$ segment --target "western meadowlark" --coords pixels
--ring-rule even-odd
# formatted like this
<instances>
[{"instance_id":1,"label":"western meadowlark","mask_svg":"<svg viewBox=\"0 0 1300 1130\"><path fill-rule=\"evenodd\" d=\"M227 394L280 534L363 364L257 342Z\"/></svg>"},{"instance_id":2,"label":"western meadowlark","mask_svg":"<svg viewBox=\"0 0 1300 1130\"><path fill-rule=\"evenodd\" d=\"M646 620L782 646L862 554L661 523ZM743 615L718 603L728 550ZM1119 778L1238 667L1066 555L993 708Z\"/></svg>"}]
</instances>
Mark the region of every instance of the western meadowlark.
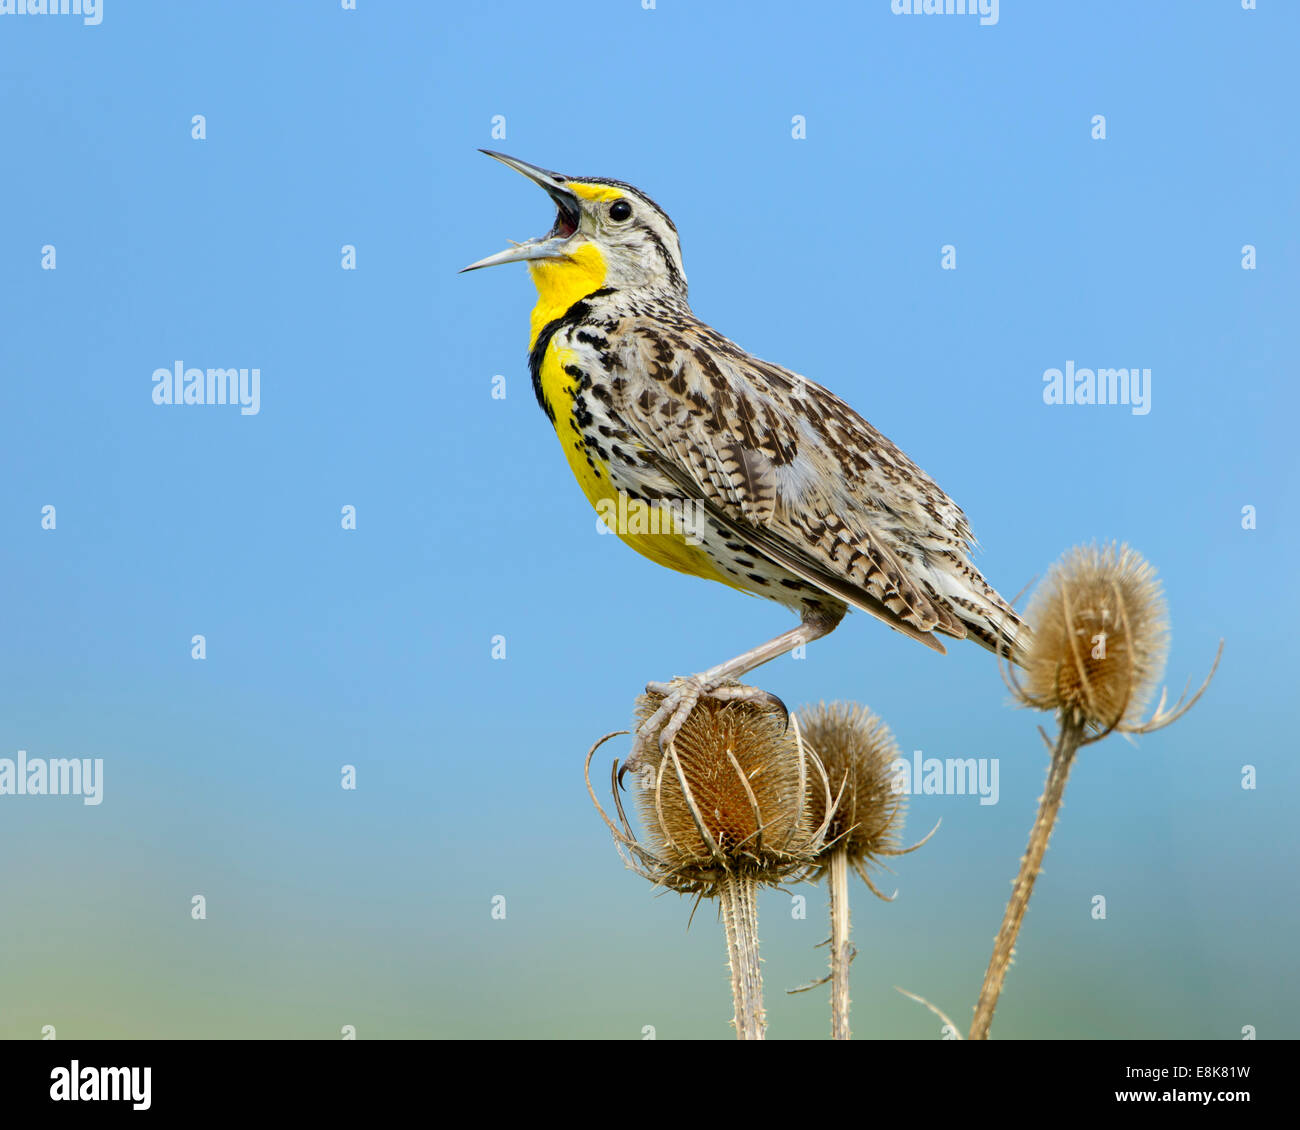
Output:
<instances>
[{"instance_id":1,"label":"western meadowlark","mask_svg":"<svg viewBox=\"0 0 1300 1130\"><path fill-rule=\"evenodd\" d=\"M898 448L833 393L793 372L753 357L692 315L676 226L656 203L632 185L605 178L564 176L496 152L482 150L544 188L558 210L550 233L473 263L466 270L525 260L539 295L531 316L529 365L537 401L554 426L571 469L592 505L607 514L616 500L655 506L701 505L704 517L694 537L678 528L647 534L641 526L616 530L637 551L662 565L777 601L802 615L800 626L699 674L647 686L664 700L640 728L632 761L657 732L666 748L702 694L725 698L772 696L734 683L741 675L833 630L850 608L860 609L937 651L945 651L933 633L974 640L990 650L1016 659L1028 632L1007 602L988 584L968 558L975 542L963 511Z\"/></svg>"}]
</instances>

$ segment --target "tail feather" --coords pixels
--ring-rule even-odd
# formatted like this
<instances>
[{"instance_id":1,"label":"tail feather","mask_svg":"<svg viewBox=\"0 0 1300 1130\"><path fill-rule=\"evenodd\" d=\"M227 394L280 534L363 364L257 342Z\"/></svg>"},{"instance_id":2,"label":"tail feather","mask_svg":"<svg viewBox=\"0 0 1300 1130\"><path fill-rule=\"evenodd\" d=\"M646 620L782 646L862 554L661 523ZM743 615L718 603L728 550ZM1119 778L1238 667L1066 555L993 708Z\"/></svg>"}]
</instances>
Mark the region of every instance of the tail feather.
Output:
<instances>
[{"instance_id":1,"label":"tail feather","mask_svg":"<svg viewBox=\"0 0 1300 1130\"><path fill-rule=\"evenodd\" d=\"M968 636L987 650L1024 667L1024 658L1031 633L1026 623L1008 606L1003 614L991 623L987 613L978 619L965 619Z\"/></svg>"},{"instance_id":2,"label":"tail feather","mask_svg":"<svg viewBox=\"0 0 1300 1130\"><path fill-rule=\"evenodd\" d=\"M1022 666L1030 635L1029 627L1005 599L992 588L968 561L962 561L959 571L935 571L930 574L928 587L936 602L947 607L966 629L966 635L989 651Z\"/></svg>"}]
</instances>

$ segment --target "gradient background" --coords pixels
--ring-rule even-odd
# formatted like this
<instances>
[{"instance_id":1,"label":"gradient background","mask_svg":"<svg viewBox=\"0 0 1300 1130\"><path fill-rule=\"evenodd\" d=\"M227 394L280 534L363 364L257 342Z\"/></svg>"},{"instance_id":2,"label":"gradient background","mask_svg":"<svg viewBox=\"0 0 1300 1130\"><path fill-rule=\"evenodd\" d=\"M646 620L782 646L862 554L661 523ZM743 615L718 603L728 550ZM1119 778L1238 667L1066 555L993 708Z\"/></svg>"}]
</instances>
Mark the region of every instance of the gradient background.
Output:
<instances>
[{"instance_id":1,"label":"gradient background","mask_svg":"<svg viewBox=\"0 0 1300 1130\"><path fill-rule=\"evenodd\" d=\"M999 1037L1298 1037L1296 959L1296 319L1300 225L1295 48L1300 8L1283 2L1001 4L1000 21L891 15L888 0L828 5L593 2L484 4L107 2L101 27L70 18L0 16L0 583L0 756L104 758L106 799L0 797L0 1036L225 1037L479 1037L728 1037L731 1005L716 917L625 872L584 791L582 759L596 736L625 725L643 682L703 668L791 625L781 608L657 568L597 529L530 391L524 356L532 288L522 266L457 277L463 264L547 229L553 213L537 189L474 151L487 145L569 173L617 176L646 188L679 224L696 312L749 349L827 383L905 449L965 507L984 546L980 568L1011 596L1076 542L1127 539L1161 570L1174 628L1168 676L1175 695L1228 639L1221 674L1194 714L1163 734L1088 748L1077 767L993 1030ZM958 644L945 659L857 615L828 639L754 677L793 706L822 697L864 700L885 717L909 754L1001 758L1001 799L914 797L907 839L944 820L931 844L897 862L893 905L855 888L854 1032L861 1037L938 1038L939 1021L891 988L902 984L967 1022L1047 767L1033 715L1011 707L990 655ZM830 1030L825 994L784 995L825 969L823 892L807 887L809 917L792 920L788 893L762 896L762 939L771 1035L820 1038ZM262 413L153 405L151 372L175 362L262 369ZM1066 364L1152 368L1153 410L1043 406L1042 371ZM357 245L358 270L340 270L342 244ZM190 659L192 634L207 635L207 661ZM939 270L944 243L957 246L957 271ZM357 791L340 789L341 765L357 766ZM357 506L358 530L340 530L342 505ZM1090 139L1094 113L1108 116L1108 140ZM43 244L57 246L57 271L39 269ZM1258 246L1258 270L1240 269L1244 243ZM44 504L57 505L57 531L39 528Z\"/></svg>"}]
</instances>

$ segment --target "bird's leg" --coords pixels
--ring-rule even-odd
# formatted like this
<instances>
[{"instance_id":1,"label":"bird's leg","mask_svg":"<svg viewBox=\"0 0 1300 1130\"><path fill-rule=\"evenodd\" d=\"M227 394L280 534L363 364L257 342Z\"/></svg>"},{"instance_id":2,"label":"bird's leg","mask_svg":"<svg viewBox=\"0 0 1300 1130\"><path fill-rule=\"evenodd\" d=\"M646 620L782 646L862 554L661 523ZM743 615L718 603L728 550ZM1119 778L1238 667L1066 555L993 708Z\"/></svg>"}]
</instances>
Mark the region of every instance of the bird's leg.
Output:
<instances>
[{"instance_id":1,"label":"bird's leg","mask_svg":"<svg viewBox=\"0 0 1300 1130\"><path fill-rule=\"evenodd\" d=\"M729 684L762 664L786 654L797 647L827 635L839 624L846 612L846 608L824 605L806 608L800 625L742 654L695 675L675 678L667 683L653 682L646 684L647 692L664 696L660 705L638 728L633 751L625 767L634 771L649 760L644 755L657 734L661 751L674 739L700 698L706 696L725 701L743 701L763 703L788 713L779 698L757 688Z\"/></svg>"}]
</instances>

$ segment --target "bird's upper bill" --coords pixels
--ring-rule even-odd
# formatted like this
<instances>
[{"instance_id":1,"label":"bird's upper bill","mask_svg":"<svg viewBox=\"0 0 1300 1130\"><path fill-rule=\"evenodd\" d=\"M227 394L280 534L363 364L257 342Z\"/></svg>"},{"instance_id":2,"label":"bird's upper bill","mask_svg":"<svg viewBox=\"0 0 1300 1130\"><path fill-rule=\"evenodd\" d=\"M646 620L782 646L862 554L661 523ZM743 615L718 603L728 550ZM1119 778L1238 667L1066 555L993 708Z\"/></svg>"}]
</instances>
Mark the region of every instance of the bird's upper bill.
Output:
<instances>
[{"instance_id":1,"label":"bird's upper bill","mask_svg":"<svg viewBox=\"0 0 1300 1130\"><path fill-rule=\"evenodd\" d=\"M504 263L520 261L567 258L573 249L571 238L577 233L581 219L580 199L572 182L562 175L495 151L480 151L522 174L544 189L555 203L557 210L555 223L547 235L518 244L469 265L462 272Z\"/></svg>"}]
</instances>

